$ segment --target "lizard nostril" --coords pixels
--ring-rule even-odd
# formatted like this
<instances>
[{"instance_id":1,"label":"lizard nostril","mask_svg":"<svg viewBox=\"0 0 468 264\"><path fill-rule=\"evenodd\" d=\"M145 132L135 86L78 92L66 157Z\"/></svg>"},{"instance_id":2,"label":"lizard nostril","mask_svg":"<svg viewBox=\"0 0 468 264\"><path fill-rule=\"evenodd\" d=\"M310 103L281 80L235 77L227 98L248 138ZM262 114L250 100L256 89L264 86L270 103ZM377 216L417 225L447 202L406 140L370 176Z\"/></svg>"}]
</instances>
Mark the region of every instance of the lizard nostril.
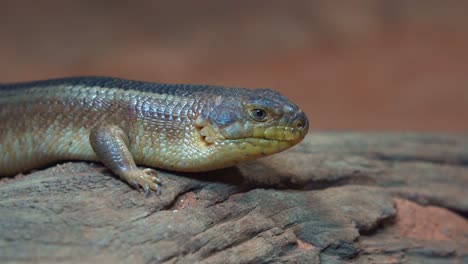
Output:
<instances>
[{"instance_id":1,"label":"lizard nostril","mask_svg":"<svg viewBox=\"0 0 468 264\"><path fill-rule=\"evenodd\" d=\"M296 118L296 119L293 123L293 127L300 130L304 130L308 129L308 120L304 113L302 111L301 114L300 112Z\"/></svg>"},{"instance_id":2,"label":"lizard nostril","mask_svg":"<svg viewBox=\"0 0 468 264\"><path fill-rule=\"evenodd\" d=\"M294 127L298 129L304 129L306 127L307 123L307 121L306 121L301 118L300 118L296 120L293 124Z\"/></svg>"},{"instance_id":3,"label":"lizard nostril","mask_svg":"<svg viewBox=\"0 0 468 264\"><path fill-rule=\"evenodd\" d=\"M300 120L296 121L296 124L295 124L298 129L300 129L304 127L304 122L303 122Z\"/></svg>"}]
</instances>

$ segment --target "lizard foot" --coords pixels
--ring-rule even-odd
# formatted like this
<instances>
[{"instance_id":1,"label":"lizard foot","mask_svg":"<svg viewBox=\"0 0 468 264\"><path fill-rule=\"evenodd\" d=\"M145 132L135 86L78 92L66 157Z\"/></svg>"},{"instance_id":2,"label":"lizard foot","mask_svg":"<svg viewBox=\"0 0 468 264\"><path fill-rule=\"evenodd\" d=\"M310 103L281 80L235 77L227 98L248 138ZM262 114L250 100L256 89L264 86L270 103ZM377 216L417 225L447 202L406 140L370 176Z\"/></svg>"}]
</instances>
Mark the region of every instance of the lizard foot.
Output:
<instances>
[{"instance_id":1,"label":"lizard foot","mask_svg":"<svg viewBox=\"0 0 468 264\"><path fill-rule=\"evenodd\" d=\"M130 185L134 186L137 190L141 191L143 189L146 197L148 197L151 191L155 191L157 196L161 194L161 182L157 175L156 171L147 167L146 169L138 169L127 171L125 171L123 177Z\"/></svg>"}]
</instances>

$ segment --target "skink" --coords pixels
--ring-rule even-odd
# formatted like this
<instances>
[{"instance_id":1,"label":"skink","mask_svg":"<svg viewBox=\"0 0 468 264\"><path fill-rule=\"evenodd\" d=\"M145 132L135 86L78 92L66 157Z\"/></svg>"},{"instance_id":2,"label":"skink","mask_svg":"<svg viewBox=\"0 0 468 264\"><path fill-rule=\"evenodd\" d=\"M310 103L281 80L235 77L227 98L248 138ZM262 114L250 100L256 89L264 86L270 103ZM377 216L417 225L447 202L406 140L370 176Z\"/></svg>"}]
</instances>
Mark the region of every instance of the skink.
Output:
<instances>
[{"instance_id":1,"label":"skink","mask_svg":"<svg viewBox=\"0 0 468 264\"><path fill-rule=\"evenodd\" d=\"M198 172L219 169L282 151L300 142L308 132L308 120L304 112L278 92L268 89L227 88L218 86L178 84L163 84L104 77L77 77L22 83L0 84L0 176L13 175L64 160L78 160L102 162L105 166L125 181L148 194L152 190L160 193L160 182L154 170L149 168L140 168L136 165L184 172Z\"/></svg>"}]
</instances>

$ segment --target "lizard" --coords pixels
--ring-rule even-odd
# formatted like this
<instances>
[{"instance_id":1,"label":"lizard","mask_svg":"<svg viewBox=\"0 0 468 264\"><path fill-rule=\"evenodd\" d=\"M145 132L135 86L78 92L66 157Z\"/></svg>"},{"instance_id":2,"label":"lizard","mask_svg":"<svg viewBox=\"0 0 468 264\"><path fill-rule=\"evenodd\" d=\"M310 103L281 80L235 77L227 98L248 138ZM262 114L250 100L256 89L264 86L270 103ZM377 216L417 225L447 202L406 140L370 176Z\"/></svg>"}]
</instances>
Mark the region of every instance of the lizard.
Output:
<instances>
[{"instance_id":1,"label":"lizard","mask_svg":"<svg viewBox=\"0 0 468 264\"><path fill-rule=\"evenodd\" d=\"M0 84L0 176L10 176L62 161L82 160L101 163L127 183L148 194L152 191L161 193L161 181L153 168L184 172L200 172L224 168L285 150L299 143L308 132L309 120L300 108L278 92L270 89L233 88L211 85L185 84L165 84L115 78L114 77L74 77L5 84Z\"/></svg>"}]
</instances>

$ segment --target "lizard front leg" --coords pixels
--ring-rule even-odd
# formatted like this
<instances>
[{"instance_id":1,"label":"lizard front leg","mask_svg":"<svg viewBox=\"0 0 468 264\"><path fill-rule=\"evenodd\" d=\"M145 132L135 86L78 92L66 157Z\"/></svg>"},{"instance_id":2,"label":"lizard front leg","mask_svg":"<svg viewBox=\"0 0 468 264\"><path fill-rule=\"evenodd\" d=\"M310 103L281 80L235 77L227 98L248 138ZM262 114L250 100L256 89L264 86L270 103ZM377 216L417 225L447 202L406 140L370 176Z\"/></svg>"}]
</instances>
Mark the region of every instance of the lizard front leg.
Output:
<instances>
[{"instance_id":1,"label":"lizard front leg","mask_svg":"<svg viewBox=\"0 0 468 264\"><path fill-rule=\"evenodd\" d=\"M155 191L158 196L160 193L160 182L155 171L149 168L143 169L139 169L136 165L132 155L129 150L130 142L127 135L120 127L113 125L108 125L104 124L95 127L91 130L89 138L92 147L99 161L100 161L114 173L131 185L138 189L143 188L146 196L148 196L151 189Z\"/></svg>"}]
</instances>

